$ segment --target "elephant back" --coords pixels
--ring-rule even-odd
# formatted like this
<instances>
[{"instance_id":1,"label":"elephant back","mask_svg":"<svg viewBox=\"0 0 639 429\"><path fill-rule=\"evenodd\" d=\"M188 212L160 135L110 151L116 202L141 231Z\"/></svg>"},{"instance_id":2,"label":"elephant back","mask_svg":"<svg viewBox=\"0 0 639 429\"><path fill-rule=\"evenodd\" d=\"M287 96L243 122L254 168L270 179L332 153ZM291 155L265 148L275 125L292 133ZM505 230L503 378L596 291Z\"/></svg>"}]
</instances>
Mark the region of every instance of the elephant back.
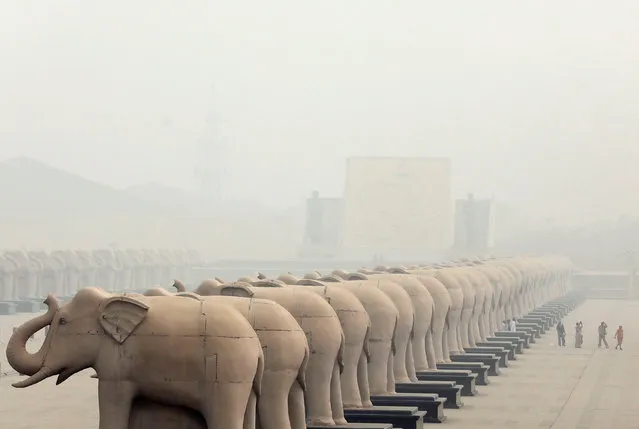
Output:
<instances>
[{"instance_id":1,"label":"elephant back","mask_svg":"<svg viewBox=\"0 0 639 429\"><path fill-rule=\"evenodd\" d=\"M372 287L370 279L362 281L350 281L337 283L335 287L339 287L347 290L357 297L360 302L369 316L372 324L370 337L372 340L389 341L393 341L392 329L386 329L384 327L395 326L399 316L399 312L390 297L376 287Z\"/></svg>"},{"instance_id":2,"label":"elephant back","mask_svg":"<svg viewBox=\"0 0 639 429\"><path fill-rule=\"evenodd\" d=\"M261 287L251 286L250 290L254 293L253 297L273 300L281 305L289 311L299 321L298 317L337 317L331 306L321 297L301 287Z\"/></svg>"}]
</instances>

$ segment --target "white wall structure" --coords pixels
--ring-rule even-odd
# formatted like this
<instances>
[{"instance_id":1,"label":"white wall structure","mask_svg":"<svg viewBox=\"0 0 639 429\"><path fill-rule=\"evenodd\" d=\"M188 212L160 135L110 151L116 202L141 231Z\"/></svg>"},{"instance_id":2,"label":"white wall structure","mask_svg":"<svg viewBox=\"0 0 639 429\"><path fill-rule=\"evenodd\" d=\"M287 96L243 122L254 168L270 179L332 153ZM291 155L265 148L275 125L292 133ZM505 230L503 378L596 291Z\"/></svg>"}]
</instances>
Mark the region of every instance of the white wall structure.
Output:
<instances>
[{"instance_id":1,"label":"white wall structure","mask_svg":"<svg viewBox=\"0 0 639 429\"><path fill-rule=\"evenodd\" d=\"M370 157L351 157L347 161L346 183L344 198L344 219L341 244L342 253L347 257L368 258L375 256L387 260L437 257L452 246L453 212L451 189L451 161L446 158Z\"/></svg>"}]
</instances>

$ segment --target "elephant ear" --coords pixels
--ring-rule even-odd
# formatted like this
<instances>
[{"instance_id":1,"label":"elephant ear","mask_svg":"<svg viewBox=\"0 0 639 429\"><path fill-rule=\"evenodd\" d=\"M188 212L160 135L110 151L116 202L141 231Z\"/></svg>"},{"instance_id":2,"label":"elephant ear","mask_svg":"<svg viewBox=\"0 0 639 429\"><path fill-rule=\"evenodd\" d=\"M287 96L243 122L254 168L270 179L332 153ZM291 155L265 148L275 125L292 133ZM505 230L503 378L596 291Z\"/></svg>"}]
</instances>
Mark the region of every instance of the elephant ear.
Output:
<instances>
[{"instance_id":1,"label":"elephant ear","mask_svg":"<svg viewBox=\"0 0 639 429\"><path fill-rule=\"evenodd\" d=\"M367 280L368 278L368 276L366 274L355 272L351 273L348 273L346 276L346 280L351 280L349 281L358 280Z\"/></svg>"},{"instance_id":2,"label":"elephant ear","mask_svg":"<svg viewBox=\"0 0 639 429\"><path fill-rule=\"evenodd\" d=\"M285 284L282 282L278 280L269 279L263 278L264 279L260 279L257 281L253 281L249 284L253 285L251 286L260 287L282 288Z\"/></svg>"},{"instance_id":3,"label":"elephant ear","mask_svg":"<svg viewBox=\"0 0 639 429\"><path fill-rule=\"evenodd\" d=\"M226 285L222 286L220 290L220 295L229 296L236 296L240 297L249 298L253 297L254 293L251 289L249 285L245 284L235 283L237 284Z\"/></svg>"},{"instance_id":4,"label":"elephant ear","mask_svg":"<svg viewBox=\"0 0 639 429\"><path fill-rule=\"evenodd\" d=\"M299 280L293 285L304 286L325 286L325 284L324 283L320 281L315 279L310 279L304 278Z\"/></svg>"},{"instance_id":5,"label":"elephant ear","mask_svg":"<svg viewBox=\"0 0 639 429\"><path fill-rule=\"evenodd\" d=\"M148 305L130 296L118 296L106 299L101 306L101 310L99 322L104 330L117 342L121 344L130 336L146 317L149 309Z\"/></svg>"}]
</instances>

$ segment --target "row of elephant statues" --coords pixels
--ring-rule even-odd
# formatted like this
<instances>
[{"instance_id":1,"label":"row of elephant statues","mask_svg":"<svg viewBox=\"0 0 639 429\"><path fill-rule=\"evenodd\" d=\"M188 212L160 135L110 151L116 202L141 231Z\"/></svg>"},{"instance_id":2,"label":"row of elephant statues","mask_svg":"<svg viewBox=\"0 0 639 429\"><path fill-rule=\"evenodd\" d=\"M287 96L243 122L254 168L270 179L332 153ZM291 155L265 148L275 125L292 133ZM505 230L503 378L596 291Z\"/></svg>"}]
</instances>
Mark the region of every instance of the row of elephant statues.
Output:
<instances>
[{"instance_id":1,"label":"row of elephant statues","mask_svg":"<svg viewBox=\"0 0 639 429\"><path fill-rule=\"evenodd\" d=\"M230 282L217 278L204 280L195 290L188 292L180 280L174 280L175 292L155 287L143 293L112 293L95 287L81 288L71 300L62 304L50 294L46 299L48 311L16 328L7 346L7 360L16 371L29 377L13 384L23 389L57 374L57 384L85 368L94 368L98 380L99 429L142 428L145 414L159 411L139 406L136 398L145 398L171 414L180 427L241 429L259 427L263 429L298 428L345 425L344 409L372 407L371 395L393 395L396 382L417 382L416 371L429 371L501 329L503 320L520 317L541 304L566 294L571 279L571 262L559 256L496 258L423 266L378 267L351 272L337 270L325 275L315 271L299 277L288 273L275 278L245 277ZM35 331L48 327L42 348L30 354L24 345Z\"/></svg>"},{"instance_id":2,"label":"row of elephant statues","mask_svg":"<svg viewBox=\"0 0 639 429\"><path fill-rule=\"evenodd\" d=\"M191 250L143 249L104 249L91 250L56 250L51 252L39 251L7 250L0 253L0 301L12 301L44 296L50 293L59 296L70 296L82 287L88 285L96 285L108 291L117 291L147 288L159 283L161 279L172 278L190 279L190 269L202 263L199 253Z\"/></svg>"}]
</instances>

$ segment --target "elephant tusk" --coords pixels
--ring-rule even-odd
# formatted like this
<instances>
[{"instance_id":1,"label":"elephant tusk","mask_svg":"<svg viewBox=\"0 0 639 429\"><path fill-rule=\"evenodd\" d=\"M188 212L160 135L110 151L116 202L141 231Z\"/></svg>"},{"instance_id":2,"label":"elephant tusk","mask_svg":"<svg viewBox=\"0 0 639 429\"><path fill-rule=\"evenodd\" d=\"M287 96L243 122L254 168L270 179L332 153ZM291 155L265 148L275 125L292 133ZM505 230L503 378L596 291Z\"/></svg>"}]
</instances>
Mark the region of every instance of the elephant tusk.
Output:
<instances>
[{"instance_id":1,"label":"elephant tusk","mask_svg":"<svg viewBox=\"0 0 639 429\"><path fill-rule=\"evenodd\" d=\"M51 376L55 374L52 369L47 367L42 367L39 371L32 376L26 379L12 384L13 387L18 388L23 388L31 386L38 383Z\"/></svg>"}]
</instances>

